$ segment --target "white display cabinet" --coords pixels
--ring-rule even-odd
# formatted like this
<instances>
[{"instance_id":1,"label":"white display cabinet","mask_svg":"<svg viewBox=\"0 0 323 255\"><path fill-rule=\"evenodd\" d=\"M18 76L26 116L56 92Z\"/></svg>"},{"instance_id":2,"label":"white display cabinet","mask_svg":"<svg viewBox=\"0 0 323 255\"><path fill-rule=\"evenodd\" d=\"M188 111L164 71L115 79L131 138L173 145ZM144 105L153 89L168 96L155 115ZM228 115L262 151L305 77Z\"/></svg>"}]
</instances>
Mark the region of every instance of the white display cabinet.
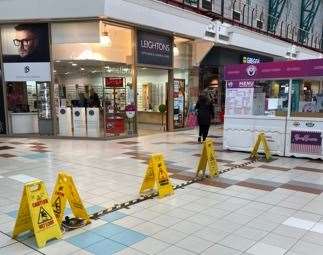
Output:
<instances>
[{"instance_id":1,"label":"white display cabinet","mask_svg":"<svg viewBox=\"0 0 323 255\"><path fill-rule=\"evenodd\" d=\"M88 108L86 109L87 117L87 135L90 137L100 137L100 112L99 108Z\"/></svg>"},{"instance_id":2,"label":"white display cabinet","mask_svg":"<svg viewBox=\"0 0 323 255\"><path fill-rule=\"evenodd\" d=\"M73 136L72 127L72 119L71 108L67 107L61 107L60 109L59 107L59 112L58 116L59 120L59 135L62 136Z\"/></svg>"},{"instance_id":3,"label":"white display cabinet","mask_svg":"<svg viewBox=\"0 0 323 255\"><path fill-rule=\"evenodd\" d=\"M86 113L85 108L82 108L77 107L73 108L73 122L74 132L74 136L79 137L84 137L87 135L86 128Z\"/></svg>"}]
</instances>

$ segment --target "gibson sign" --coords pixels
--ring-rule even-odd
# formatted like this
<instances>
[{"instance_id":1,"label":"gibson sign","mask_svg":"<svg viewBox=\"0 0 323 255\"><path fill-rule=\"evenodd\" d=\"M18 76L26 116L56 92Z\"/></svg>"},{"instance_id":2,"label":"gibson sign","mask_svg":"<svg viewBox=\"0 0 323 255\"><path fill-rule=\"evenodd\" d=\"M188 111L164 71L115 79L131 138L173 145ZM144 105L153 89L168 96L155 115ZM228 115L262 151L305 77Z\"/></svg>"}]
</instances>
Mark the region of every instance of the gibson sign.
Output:
<instances>
[{"instance_id":1,"label":"gibson sign","mask_svg":"<svg viewBox=\"0 0 323 255\"><path fill-rule=\"evenodd\" d=\"M138 57L138 64L153 65L164 66L171 67L173 58L172 37L168 36L145 31L138 31L137 39Z\"/></svg>"}]
</instances>

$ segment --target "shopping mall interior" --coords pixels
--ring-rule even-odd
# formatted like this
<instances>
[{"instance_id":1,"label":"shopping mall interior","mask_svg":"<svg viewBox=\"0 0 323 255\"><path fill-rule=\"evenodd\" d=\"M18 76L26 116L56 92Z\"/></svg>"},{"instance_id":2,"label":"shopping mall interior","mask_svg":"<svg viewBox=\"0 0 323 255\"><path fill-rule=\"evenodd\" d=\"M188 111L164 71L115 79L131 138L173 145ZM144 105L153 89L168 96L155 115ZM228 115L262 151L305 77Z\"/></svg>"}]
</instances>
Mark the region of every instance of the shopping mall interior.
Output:
<instances>
[{"instance_id":1,"label":"shopping mall interior","mask_svg":"<svg viewBox=\"0 0 323 255\"><path fill-rule=\"evenodd\" d=\"M0 1L0 255L277 255L323 255L323 0L139 0L71 0L67 1L37 0Z\"/></svg>"}]
</instances>

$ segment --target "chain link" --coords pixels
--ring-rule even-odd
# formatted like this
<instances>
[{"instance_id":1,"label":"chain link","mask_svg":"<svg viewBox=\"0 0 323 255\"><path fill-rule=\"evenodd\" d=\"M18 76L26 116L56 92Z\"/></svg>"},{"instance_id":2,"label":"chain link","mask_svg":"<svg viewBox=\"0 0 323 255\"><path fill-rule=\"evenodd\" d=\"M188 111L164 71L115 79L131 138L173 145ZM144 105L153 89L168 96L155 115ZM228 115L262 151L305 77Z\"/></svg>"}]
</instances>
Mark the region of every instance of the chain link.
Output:
<instances>
[{"instance_id":1,"label":"chain link","mask_svg":"<svg viewBox=\"0 0 323 255\"><path fill-rule=\"evenodd\" d=\"M152 199L158 196L158 192L155 191L151 193L146 195L142 195L138 198L122 203L116 204L113 207L104 209L90 215L90 218L95 220L107 214L123 209L129 209L130 206L143 202L147 200ZM197 176L185 182L181 183L182 184L173 185L173 190L182 189L187 186L192 184L197 183L210 178L210 176L205 175L205 171L202 176ZM79 221L75 221L66 217L65 220L62 225L65 231L71 231L75 229L79 228L83 226ZM218 172L218 176L226 173L238 168L250 165L256 162L258 160L254 159L253 160L224 169ZM73 222L77 222L77 225L76 223L74 224Z\"/></svg>"},{"instance_id":2,"label":"chain link","mask_svg":"<svg viewBox=\"0 0 323 255\"><path fill-rule=\"evenodd\" d=\"M153 198L158 196L158 192L154 192L147 195L142 195L141 197L123 203L117 204L110 208L105 209L101 211L95 213L90 216L91 219L97 219L104 215L117 211L121 209L129 209L130 206L133 205L140 203L149 199L153 199ZM173 189L175 190L184 188L186 186L203 181L204 180L210 178L209 176L204 175L202 176L198 176L191 179L187 181L177 185L173 185ZM258 160L253 160L240 164L234 166L226 169L224 169L218 172L219 175L224 174L238 168L250 165L256 162Z\"/></svg>"}]
</instances>

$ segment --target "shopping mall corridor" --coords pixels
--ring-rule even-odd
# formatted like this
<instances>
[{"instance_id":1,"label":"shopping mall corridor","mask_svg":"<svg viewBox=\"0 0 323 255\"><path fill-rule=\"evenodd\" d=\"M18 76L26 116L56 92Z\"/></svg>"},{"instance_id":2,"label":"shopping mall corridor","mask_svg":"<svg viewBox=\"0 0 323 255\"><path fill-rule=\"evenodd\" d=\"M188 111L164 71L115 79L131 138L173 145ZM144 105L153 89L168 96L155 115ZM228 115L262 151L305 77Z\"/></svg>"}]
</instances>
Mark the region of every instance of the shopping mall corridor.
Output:
<instances>
[{"instance_id":1,"label":"shopping mall corridor","mask_svg":"<svg viewBox=\"0 0 323 255\"><path fill-rule=\"evenodd\" d=\"M105 141L11 138L0 138L0 255L72 254L76 255L95 254L144 254L187 255L191 254L218 255L321 255L323 250L323 166L322 161L303 159L274 157L272 162L258 162L232 170L215 179L202 181L176 190L174 195L162 199L154 198L103 216L84 227L64 234L62 239L48 242L45 248L38 249L32 234L28 233L20 236L15 240L10 238L12 233L24 183L37 178L44 181L49 194L51 194L58 172L64 170L72 175L90 214L137 197L144 175L150 153L164 153L173 184L179 184L195 176L195 172L202 148L197 142L196 130L171 133L163 133L144 136L136 138ZM249 161L247 153L222 151L222 129L212 127L210 139L214 140L219 168L226 169ZM68 208L66 214L71 212Z\"/></svg>"}]
</instances>

